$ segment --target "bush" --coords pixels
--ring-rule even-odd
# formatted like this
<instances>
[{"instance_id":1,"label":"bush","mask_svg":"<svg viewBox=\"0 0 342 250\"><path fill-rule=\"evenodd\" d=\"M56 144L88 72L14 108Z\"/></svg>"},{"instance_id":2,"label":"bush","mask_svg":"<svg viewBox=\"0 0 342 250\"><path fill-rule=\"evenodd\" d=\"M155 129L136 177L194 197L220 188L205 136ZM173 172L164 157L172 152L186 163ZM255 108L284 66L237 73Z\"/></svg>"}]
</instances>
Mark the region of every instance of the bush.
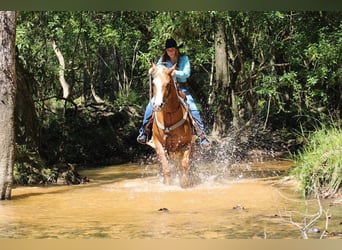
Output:
<instances>
[{"instance_id":1,"label":"bush","mask_svg":"<svg viewBox=\"0 0 342 250\"><path fill-rule=\"evenodd\" d=\"M330 128L325 128L324 125L322 129L317 130L308 137L308 142L304 149L294 158L296 166L292 173L298 177L301 180L303 192L305 196L313 194L318 191L321 196L325 197L332 196L341 191L342 179L342 134L341 127L333 126Z\"/></svg>"}]
</instances>

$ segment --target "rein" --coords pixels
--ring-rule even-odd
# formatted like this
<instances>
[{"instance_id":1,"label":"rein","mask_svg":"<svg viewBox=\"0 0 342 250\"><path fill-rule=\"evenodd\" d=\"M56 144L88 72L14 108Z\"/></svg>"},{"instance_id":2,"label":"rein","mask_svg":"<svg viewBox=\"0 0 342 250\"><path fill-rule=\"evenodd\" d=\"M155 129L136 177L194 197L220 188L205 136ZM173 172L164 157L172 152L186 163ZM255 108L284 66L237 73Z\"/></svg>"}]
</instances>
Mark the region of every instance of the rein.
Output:
<instances>
[{"instance_id":1,"label":"rein","mask_svg":"<svg viewBox=\"0 0 342 250\"><path fill-rule=\"evenodd\" d=\"M152 99L152 74L149 74L149 101L153 100Z\"/></svg>"}]
</instances>

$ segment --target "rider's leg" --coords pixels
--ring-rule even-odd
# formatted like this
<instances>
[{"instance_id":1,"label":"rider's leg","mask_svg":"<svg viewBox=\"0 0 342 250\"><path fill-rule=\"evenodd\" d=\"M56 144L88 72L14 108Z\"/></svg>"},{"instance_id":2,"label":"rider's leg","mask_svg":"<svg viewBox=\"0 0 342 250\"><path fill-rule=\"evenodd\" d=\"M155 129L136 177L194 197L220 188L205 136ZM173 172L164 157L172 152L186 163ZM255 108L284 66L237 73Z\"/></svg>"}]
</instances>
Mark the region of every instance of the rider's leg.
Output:
<instances>
[{"instance_id":1,"label":"rider's leg","mask_svg":"<svg viewBox=\"0 0 342 250\"><path fill-rule=\"evenodd\" d=\"M139 130L139 134L137 138L137 141L142 144L144 144L147 142L148 138L150 135L150 131L149 124L152 117L152 106L151 102L149 102L146 108L144 116L143 123L140 129Z\"/></svg>"},{"instance_id":2,"label":"rider's leg","mask_svg":"<svg viewBox=\"0 0 342 250\"><path fill-rule=\"evenodd\" d=\"M202 146L208 146L210 142L209 141L207 138L205 131L205 128L201 118L200 113L197 107L193 98L190 93L186 88L181 86L181 87L178 88L186 95L186 101L189 106L189 109L191 113L192 119L193 120L195 124L193 124L195 128L196 135L200 138L200 142Z\"/></svg>"}]
</instances>

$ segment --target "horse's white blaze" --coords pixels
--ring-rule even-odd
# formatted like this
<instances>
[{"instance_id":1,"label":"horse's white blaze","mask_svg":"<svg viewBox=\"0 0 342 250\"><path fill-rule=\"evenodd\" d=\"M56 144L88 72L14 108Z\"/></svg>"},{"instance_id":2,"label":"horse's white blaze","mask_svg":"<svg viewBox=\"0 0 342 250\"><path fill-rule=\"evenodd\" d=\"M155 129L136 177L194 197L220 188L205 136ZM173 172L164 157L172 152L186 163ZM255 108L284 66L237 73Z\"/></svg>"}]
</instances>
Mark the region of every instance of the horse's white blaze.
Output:
<instances>
[{"instance_id":1,"label":"horse's white blaze","mask_svg":"<svg viewBox=\"0 0 342 250\"><path fill-rule=\"evenodd\" d=\"M155 102L155 106L158 107L162 105L163 101L162 84L162 82L160 78L155 78L154 81L153 81L156 88Z\"/></svg>"}]
</instances>

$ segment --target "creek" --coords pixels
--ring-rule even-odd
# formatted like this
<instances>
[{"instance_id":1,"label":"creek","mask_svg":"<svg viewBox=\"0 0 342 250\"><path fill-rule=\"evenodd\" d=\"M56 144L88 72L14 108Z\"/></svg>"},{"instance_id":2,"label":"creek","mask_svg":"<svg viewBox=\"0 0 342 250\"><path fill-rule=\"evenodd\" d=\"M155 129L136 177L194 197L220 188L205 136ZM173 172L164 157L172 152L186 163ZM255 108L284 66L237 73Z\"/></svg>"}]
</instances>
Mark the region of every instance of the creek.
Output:
<instances>
[{"instance_id":1,"label":"creek","mask_svg":"<svg viewBox=\"0 0 342 250\"><path fill-rule=\"evenodd\" d=\"M180 188L176 181L173 185L167 186L162 183L158 165L129 164L82 170L80 174L90 179L89 183L71 186L59 185L17 187L12 190L12 201L0 201L0 239L40 239L44 238L71 239L96 239L100 238L117 239L262 239L301 239L301 232L294 224L309 223L310 217L319 211L317 200L303 200L296 182L288 178L284 178L284 173L294 165L289 161L269 161L232 167L223 171L209 172L213 167L208 165L200 166L202 170L195 185L186 189ZM342 213L341 205L330 206L331 200L322 200L323 208L330 216L328 231L341 231ZM324 213L315 224L313 229L324 230L326 217ZM311 238L319 238L322 233L313 232L307 235Z\"/></svg>"}]
</instances>

